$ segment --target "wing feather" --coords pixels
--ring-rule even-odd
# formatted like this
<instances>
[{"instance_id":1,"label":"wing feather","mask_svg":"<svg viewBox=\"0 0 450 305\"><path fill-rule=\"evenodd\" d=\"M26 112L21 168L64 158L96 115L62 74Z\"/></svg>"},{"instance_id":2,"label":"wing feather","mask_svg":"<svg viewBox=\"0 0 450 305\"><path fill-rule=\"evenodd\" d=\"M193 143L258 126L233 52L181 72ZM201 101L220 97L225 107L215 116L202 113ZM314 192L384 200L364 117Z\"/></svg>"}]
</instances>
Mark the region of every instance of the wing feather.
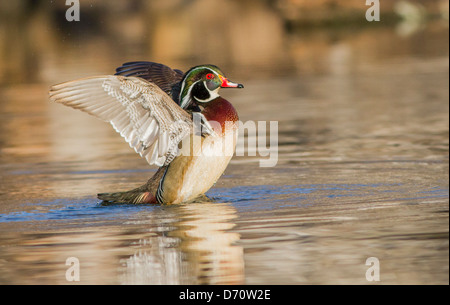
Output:
<instances>
[{"instance_id":1,"label":"wing feather","mask_svg":"<svg viewBox=\"0 0 450 305\"><path fill-rule=\"evenodd\" d=\"M116 75L129 76L135 76L156 84L158 86L170 96L174 101L178 103L178 97L181 86L181 83L184 73L177 69L172 69L165 65L159 63L144 61L134 61L125 63L116 69Z\"/></svg>"},{"instance_id":2,"label":"wing feather","mask_svg":"<svg viewBox=\"0 0 450 305\"><path fill-rule=\"evenodd\" d=\"M137 77L111 76L99 76L80 79L52 86L50 93L51 100L88 113L111 124L114 128L129 144L138 153L147 160L148 164L155 164L160 166L168 165L178 153L178 143L192 131L192 120L187 112L181 108L157 85Z\"/></svg>"}]
</instances>

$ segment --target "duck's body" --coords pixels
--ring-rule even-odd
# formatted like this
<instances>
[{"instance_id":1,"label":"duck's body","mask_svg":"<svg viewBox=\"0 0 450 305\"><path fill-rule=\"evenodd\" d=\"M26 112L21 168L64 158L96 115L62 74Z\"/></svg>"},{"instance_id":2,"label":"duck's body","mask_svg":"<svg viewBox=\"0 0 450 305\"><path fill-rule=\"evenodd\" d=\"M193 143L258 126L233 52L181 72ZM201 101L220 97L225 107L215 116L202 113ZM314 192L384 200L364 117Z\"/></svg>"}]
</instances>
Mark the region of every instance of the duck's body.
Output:
<instances>
[{"instance_id":1,"label":"duck's body","mask_svg":"<svg viewBox=\"0 0 450 305\"><path fill-rule=\"evenodd\" d=\"M200 135L193 134L189 135L189 141L186 141L181 149L181 155L177 157L171 162L166 171L157 194L159 202L165 202L177 203L189 201L203 194L213 186L223 173L232 157L235 149L237 138L237 127L236 123L238 119L237 113L232 105L226 100L220 97L209 104L203 112L206 118L213 127L215 134L204 137Z\"/></svg>"},{"instance_id":2,"label":"duck's body","mask_svg":"<svg viewBox=\"0 0 450 305\"><path fill-rule=\"evenodd\" d=\"M243 88L243 85L231 83L225 78L217 67L209 65L194 67L185 74L178 70L173 70L160 64L142 62L126 63L117 69L119 76L106 76L82 79L54 86L50 92L53 100L89 113L111 123L133 148L151 164L161 165L153 177L144 185L131 191L99 194L97 198L110 203L159 203L163 204L189 202L205 193L213 186L223 173L232 157L236 146L238 114L231 104L217 94L219 87ZM202 130L195 129L196 114L198 123L202 125Z\"/></svg>"}]
</instances>

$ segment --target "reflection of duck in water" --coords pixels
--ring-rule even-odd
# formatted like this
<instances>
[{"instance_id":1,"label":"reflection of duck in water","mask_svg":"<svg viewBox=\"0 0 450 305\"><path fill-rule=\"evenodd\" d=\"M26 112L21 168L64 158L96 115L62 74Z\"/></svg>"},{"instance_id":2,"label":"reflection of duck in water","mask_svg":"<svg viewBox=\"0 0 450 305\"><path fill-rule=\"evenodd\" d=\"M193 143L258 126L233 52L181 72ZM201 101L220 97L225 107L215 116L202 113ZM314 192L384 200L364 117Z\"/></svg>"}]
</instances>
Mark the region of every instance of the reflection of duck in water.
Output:
<instances>
[{"instance_id":1,"label":"reflection of duck in water","mask_svg":"<svg viewBox=\"0 0 450 305\"><path fill-rule=\"evenodd\" d=\"M193 203L184 205L171 206L163 210L152 211L151 221L159 221L155 224L158 228L167 227L167 231L160 232L155 235L140 241L140 246L137 250L136 254L123 261L125 269L122 275L122 281L126 284L244 284L244 271L243 248L234 244L240 239L239 233L229 232L235 225L233 221L236 217L236 210L228 204L217 203L213 204L205 203Z\"/></svg>"},{"instance_id":2,"label":"reflection of duck in water","mask_svg":"<svg viewBox=\"0 0 450 305\"><path fill-rule=\"evenodd\" d=\"M207 192L223 173L233 155L236 143L238 114L230 102L220 97L218 93L220 88L244 88L241 84L234 83L226 79L218 67L211 65L195 66L185 73L160 64L149 62L131 62L119 67L115 76L106 76L90 77L55 85L51 88L50 96L53 101L81 110L110 123L140 155L150 163L161 167L145 185L127 192L108 193L98 194L99 199L111 203L178 203L190 201ZM197 117L203 128L201 134L194 133L194 124Z\"/></svg>"}]
</instances>

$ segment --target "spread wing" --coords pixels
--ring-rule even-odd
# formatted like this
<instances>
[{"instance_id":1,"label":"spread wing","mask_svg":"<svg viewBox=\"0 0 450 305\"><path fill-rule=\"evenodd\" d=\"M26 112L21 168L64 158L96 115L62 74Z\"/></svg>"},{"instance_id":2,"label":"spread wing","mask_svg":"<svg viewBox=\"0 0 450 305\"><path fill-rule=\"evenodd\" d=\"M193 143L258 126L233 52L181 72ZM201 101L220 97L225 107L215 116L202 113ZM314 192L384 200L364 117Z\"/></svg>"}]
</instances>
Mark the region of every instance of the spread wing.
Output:
<instances>
[{"instance_id":1,"label":"spread wing","mask_svg":"<svg viewBox=\"0 0 450 305\"><path fill-rule=\"evenodd\" d=\"M128 62L117 68L115 75L130 76L136 76L147 80L154 83L169 95L177 104L181 87L181 83L184 73L177 69L172 69L165 65L153 62L143 61L137 61L133 62Z\"/></svg>"},{"instance_id":2,"label":"spread wing","mask_svg":"<svg viewBox=\"0 0 450 305\"><path fill-rule=\"evenodd\" d=\"M149 164L155 164L160 166L169 164L178 153L178 143L191 132L193 123L189 114L181 108L163 91L157 85L136 77L110 76L98 76L79 79L52 86L50 92L51 100L88 113L98 118L111 123L115 129L129 144L138 153L147 160Z\"/></svg>"}]
</instances>

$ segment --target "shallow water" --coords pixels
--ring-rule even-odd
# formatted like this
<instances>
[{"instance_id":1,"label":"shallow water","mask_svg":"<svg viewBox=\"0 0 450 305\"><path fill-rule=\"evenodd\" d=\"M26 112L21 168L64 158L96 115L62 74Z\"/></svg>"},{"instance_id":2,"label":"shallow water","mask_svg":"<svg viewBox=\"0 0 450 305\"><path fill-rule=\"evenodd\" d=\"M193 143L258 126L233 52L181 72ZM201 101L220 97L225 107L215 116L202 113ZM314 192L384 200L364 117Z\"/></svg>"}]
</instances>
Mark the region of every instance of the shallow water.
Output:
<instances>
[{"instance_id":1,"label":"shallow water","mask_svg":"<svg viewBox=\"0 0 450 305\"><path fill-rule=\"evenodd\" d=\"M47 85L72 77L54 72L50 82L16 83L1 89L0 118L0 284L66 284L66 258L75 257L80 260L80 284L371 284L366 279L366 258L379 258L381 284L448 284L448 207L449 203L448 130L448 27L431 25L409 37L399 37L394 27L339 35L338 41L319 45L321 51L317 58L302 57L304 42L317 47L314 41L303 41L294 35L288 39L299 68L270 76L261 71L275 71L277 67L266 67L253 74L235 67L232 79L246 84L244 90L222 92L234 104L242 120L279 121L279 142L277 167L259 168L259 156L235 156L224 175L207 194L212 201L168 206L150 205L99 205L95 193L130 189L142 183L157 170L146 165L108 125L73 110L48 103ZM76 63L66 63L64 70L76 69ZM322 68L320 60L328 61ZM109 62L111 70L116 63Z\"/></svg>"}]
</instances>

